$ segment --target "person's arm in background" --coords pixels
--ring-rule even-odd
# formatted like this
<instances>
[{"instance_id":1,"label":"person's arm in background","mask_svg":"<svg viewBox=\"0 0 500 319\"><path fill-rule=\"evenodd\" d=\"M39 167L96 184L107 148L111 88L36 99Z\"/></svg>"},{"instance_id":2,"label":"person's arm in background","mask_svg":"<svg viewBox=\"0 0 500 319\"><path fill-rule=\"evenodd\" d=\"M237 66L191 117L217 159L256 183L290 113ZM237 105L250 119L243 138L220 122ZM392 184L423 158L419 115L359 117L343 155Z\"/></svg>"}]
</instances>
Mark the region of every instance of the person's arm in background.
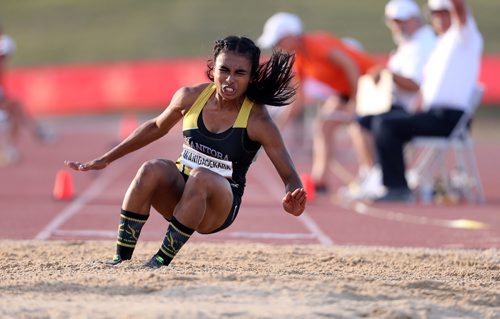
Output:
<instances>
[{"instance_id":1,"label":"person's arm in background","mask_svg":"<svg viewBox=\"0 0 500 319\"><path fill-rule=\"evenodd\" d=\"M336 49L331 51L329 56L332 61L343 69L347 77L351 87L351 92L350 99L347 103L352 109L354 111L358 80L360 75L360 71L356 62L352 59L346 54L340 50Z\"/></svg>"},{"instance_id":2,"label":"person's arm in background","mask_svg":"<svg viewBox=\"0 0 500 319\"><path fill-rule=\"evenodd\" d=\"M395 73L391 72L393 79L394 83L399 87L406 91L413 92L417 92L421 86L413 80Z\"/></svg>"},{"instance_id":3,"label":"person's arm in background","mask_svg":"<svg viewBox=\"0 0 500 319\"><path fill-rule=\"evenodd\" d=\"M420 86L416 81L412 79L393 72L389 68L389 67L378 64L368 70L367 74L368 74L372 77L374 82L377 83L379 82L382 71L390 71L394 83L399 87L407 91L411 92L415 92L419 90Z\"/></svg>"},{"instance_id":4,"label":"person's arm in background","mask_svg":"<svg viewBox=\"0 0 500 319\"><path fill-rule=\"evenodd\" d=\"M456 19L460 24L460 26L464 26L467 22L467 14L468 14L466 5L464 0L450 0L453 6L452 13L451 11L452 19Z\"/></svg>"}]
</instances>

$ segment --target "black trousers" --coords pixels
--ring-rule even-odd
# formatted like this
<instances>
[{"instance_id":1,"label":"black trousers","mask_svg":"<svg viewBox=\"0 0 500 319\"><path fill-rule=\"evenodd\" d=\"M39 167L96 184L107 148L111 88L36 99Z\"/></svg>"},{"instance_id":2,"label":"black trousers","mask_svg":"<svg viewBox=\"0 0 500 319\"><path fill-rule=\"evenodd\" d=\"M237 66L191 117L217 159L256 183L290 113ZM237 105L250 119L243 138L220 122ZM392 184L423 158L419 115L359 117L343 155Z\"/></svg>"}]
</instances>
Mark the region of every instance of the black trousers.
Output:
<instances>
[{"instance_id":1,"label":"black trousers","mask_svg":"<svg viewBox=\"0 0 500 319\"><path fill-rule=\"evenodd\" d=\"M358 117L356 119L359 125L364 129L368 131L372 132L372 128L374 120L377 117L401 117L409 114L404 107L403 107L399 105L391 105L391 106L390 110L384 113L379 114L375 115L369 115Z\"/></svg>"},{"instance_id":2,"label":"black trousers","mask_svg":"<svg viewBox=\"0 0 500 319\"><path fill-rule=\"evenodd\" d=\"M383 175L383 183L388 189L403 188L408 188L407 182L405 176L405 164L404 159L403 146L414 137L421 136L449 136L455 126L464 112L456 109L455 108L433 108L428 111L414 114L405 114L401 112L399 116L383 117L376 117L373 119L372 128L375 140L375 145L377 154L381 167Z\"/></svg>"}]
</instances>

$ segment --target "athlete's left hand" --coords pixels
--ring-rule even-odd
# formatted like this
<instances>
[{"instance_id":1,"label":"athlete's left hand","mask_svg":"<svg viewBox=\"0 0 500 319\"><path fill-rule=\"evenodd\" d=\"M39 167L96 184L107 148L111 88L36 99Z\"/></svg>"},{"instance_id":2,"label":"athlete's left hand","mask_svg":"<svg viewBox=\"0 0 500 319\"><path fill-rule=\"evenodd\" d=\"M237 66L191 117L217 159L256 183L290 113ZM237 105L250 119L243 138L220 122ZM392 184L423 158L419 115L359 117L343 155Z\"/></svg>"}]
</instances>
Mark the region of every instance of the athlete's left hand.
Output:
<instances>
[{"instance_id":1,"label":"athlete's left hand","mask_svg":"<svg viewBox=\"0 0 500 319\"><path fill-rule=\"evenodd\" d=\"M305 209L306 199L307 198L305 190L302 188L298 188L291 192L287 192L285 196L283 197L282 202L284 210L289 213L295 216L301 215Z\"/></svg>"}]
</instances>

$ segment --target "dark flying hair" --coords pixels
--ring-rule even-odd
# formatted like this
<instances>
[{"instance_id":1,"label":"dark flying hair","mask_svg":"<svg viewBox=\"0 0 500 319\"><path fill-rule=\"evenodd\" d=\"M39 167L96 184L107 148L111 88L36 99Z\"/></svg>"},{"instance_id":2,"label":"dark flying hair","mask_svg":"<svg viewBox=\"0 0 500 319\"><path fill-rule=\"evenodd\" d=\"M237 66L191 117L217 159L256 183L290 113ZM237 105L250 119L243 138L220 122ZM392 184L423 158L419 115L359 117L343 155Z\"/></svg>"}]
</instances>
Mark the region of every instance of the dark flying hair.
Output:
<instances>
[{"instance_id":1,"label":"dark flying hair","mask_svg":"<svg viewBox=\"0 0 500 319\"><path fill-rule=\"evenodd\" d=\"M291 103L296 93L296 88L291 86L291 81L295 75L292 70L295 59L295 56L281 51L273 51L269 60L264 63L260 64L260 50L250 38L235 36L230 36L216 41L213 50L213 58L207 62L207 69L206 74L211 81L214 81L213 71L216 59L221 52L233 52L248 57L251 63L251 77L249 85L247 89L246 96L255 103L277 106L283 106Z\"/></svg>"}]
</instances>

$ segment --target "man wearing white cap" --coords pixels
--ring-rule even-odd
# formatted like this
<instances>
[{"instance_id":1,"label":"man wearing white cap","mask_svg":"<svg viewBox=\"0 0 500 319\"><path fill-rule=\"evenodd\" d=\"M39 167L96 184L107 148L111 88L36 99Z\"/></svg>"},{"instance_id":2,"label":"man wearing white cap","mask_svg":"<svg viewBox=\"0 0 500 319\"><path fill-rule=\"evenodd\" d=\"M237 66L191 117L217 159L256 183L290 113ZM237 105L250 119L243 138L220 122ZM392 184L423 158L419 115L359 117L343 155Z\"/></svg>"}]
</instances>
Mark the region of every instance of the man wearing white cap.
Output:
<instances>
[{"instance_id":1,"label":"man wearing white cap","mask_svg":"<svg viewBox=\"0 0 500 319\"><path fill-rule=\"evenodd\" d=\"M360 117L350 126L350 131L360 164L359 168L358 183L360 187L349 187L346 195L357 198L369 198L379 196L383 193L382 177L380 169L376 163L373 151L373 138L371 133L374 117L404 116L414 112L423 73L423 68L429 57L436 43L436 37L431 27L423 23L423 18L419 6L412 0L390 0L385 7L385 17L387 25L397 46L395 52L391 54L386 67L370 71L370 75L376 79L380 78L382 70L390 75L392 79L391 92L391 107L388 112L377 115L369 115Z\"/></svg>"},{"instance_id":2,"label":"man wearing white cap","mask_svg":"<svg viewBox=\"0 0 500 319\"><path fill-rule=\"evenodd\" d=\"M421 86L422 104L422 111L407 117L384 119L374 126L375 143L383 174L383 182L388 190L386 195L378 199L378 201L405 201L412 198L405 176L405 166L403 154L403 145L415 136L448 136L464 113L469 111L472 106L469 102L477 85L483 41L473 17L464 0L428 0L428 7L431 13L431 22L439 37L436 46L424 68L424 78Z\"/></svg>"},{"instance_id":3,"label":"man wearing white cap","mask_svg":"<svg viewBox=\"0 0 500 319\"><path fill-rule=\"evenodd\" d=\"M263 33L257 41L262 48L275 48L296 53L296 73L301 85L296 101L284 111L278 120L278 124L286 124L290 119L294 118L302 111L305 98L320 101L322 105L317 117L313 139L313 155L312 178L318 191L325 191L327 185L326 178L329 161L331 157L332 134L339 123L332 115L341 110L353 109L359 76L375 65L375 61L366 54L345 43L340 39L324 32L316 32L304 33L301 19L295 14L284 12L278 12L265 22ZM352 120L352 116L348 115L345 121Z\"/></svg>"}]
</instances>

